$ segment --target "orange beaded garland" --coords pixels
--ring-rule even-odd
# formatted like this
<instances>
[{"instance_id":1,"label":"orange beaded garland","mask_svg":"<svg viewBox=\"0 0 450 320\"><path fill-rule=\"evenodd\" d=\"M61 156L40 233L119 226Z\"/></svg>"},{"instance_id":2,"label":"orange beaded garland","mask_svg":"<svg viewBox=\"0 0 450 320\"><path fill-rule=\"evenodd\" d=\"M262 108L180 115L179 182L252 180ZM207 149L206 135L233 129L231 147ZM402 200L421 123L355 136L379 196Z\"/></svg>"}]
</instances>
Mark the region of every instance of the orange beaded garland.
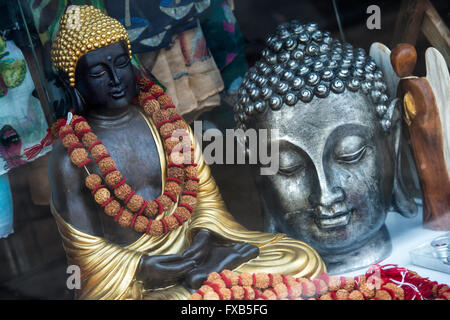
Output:
<instances>
[{"instance_id":1,"label":"orange beaded garland","mask_svg":"<svg viewBox=\"0 0 450 320\"><path fill-rule=\"evenodd\" d=\"M361 284L367 284L366 275L373 271L368 271L365 275L354 277L342 277L330 276L325 273L321 274L318 279L295 278L291 276L266 273L237 273L226 269L219 273L213 272L198 290L190 296L189 300L205 300L209 299L220 300L308 300L413 300L417 298L428 300L448 300L450 296L450 286L431 281L427 278L422 278L410 270L389 265L379 267L381 277L377 276L378 285L374 289L374 297L367 297L361 289ZM402 279L402 283L394 279Z\"/></svg>"},{"instance_id":2,"label":"orange beaded garland","mask_svg":"<svg viewBox=\"0 0 450 320\"><path fill-rule=\"evenodd\" d=\"M105 214L112 217L122 226L127 227L131 226L136 232L145 232L153 236L158 236L176 229L189 219L197 202L196 193L198 186L198 180L183 181L185 176L196 178L197 170L193 164L194 158L190 148L192 142L189 137L186 125L172 104L172 99L163 92L161 87L146 78L138 79L138 84L141 89L138 100L147 115L153 119L164 142L164 147L168 155L178 156L177 160L169 164L167 169L168 175L163 194L153 201L146 201L131 188L126 182L106 148L92 131L85 118L74 114L70 123L66 125L63 119L57 121L57 125L52 126L52 132L59 135L65 147L69 149L71 162L80 167L89 163L88 152L81 145L88 149L105 179L105 183L111 190L102 185L102 178L95 174L89 174L85 180L86 187L92 191L95 200L104 210ZM153 217L173 207L184 189L190 194L182 195L182 200L172 215L156 220L150 220L146 217ZM189 148L188 157L178 150L172 149ZM118 200L123 201L125 207L121 206ZM174 135L174 139L165 139ZM182 165L188 160L189 165Z\"/></svg>"}]
</instances>

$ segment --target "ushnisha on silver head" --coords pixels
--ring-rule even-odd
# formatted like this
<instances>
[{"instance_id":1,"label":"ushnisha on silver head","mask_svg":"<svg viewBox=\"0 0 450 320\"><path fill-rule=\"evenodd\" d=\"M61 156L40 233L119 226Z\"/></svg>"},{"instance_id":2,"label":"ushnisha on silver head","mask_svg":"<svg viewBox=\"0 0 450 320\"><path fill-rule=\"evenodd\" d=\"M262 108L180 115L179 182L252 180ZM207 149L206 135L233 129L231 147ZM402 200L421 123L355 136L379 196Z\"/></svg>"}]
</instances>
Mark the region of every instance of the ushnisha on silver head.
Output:
<instances>
[{"instance_id":1,"label":"ushnisha on silver head","mask_svg":"<svg viewBox=\"0 0 450 320\"><path fill-rule=\"evenodd\" d=\"M384 81L382 72L371 57L367 55L363 48L355 48L351 45L330 37L330 32L318 30L317 23L300 24L297 20L277 27L276 34L268 36L266 40L267 47L262 50L262 58L252 67L248 70L238 91L238 102L234 105L235 119L239 128L246 130L249 121L256 113L263 113L266 109L279 110L283 105L294 106L299 101L306 103L310 102L314 97L325 98L332 92L338 94L348 90L355 92L360 91L367 95L374 106L374 110L377 114L384 132L389 132L392 124L389 111L389 106L394 104L387 95L387 87Z\"/></svg>"}]
</instances>

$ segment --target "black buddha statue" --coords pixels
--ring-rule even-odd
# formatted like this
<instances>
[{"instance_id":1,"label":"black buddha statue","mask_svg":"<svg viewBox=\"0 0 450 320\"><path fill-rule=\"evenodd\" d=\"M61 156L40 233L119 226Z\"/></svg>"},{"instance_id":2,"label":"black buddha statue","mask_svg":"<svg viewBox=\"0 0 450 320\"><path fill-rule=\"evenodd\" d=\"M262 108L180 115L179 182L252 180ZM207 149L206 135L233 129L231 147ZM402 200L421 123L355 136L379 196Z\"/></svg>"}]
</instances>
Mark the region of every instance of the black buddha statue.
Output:
<instances>
[{"instance_id":1,"label":"black buddha statue","mask_svg":"<svg viewBox=\"0 0 450 320\"><path fill-rule=\"evenodd\" d=\"M199 287L210 272L232 269L242 272L264 270L297 275L312 276L324 271L323 263L314 251L304 243L281 236L249 231L236 223L226 209L208 167L203 161L201 152L196 153L199 182L198 203L190 221L174 231L158 237L140 234L129 228L124 228L102 212L84 185L86 172L73 166L64 147L59 141L54 147L49 164L49 176L52 193L52 209L62 235L69 263L80 266L83 282L77 296L84 299L161 298L186 298L191 290ZM61 26L52 51L52 57L76 103L74 113L83 115L97 136L108 149L116 164L134 190L147 199L153 199L160 195L165 174L166 164L161 142L154 124L132 102L139 92L130 57L129 43L123 25L90 6L71 6L61 20ZM68 21L73 21L74 13L81 21L80 25L70 28ZM286 247L287 255L281 251L274 255L276 247ZM76 51L70 50L70 43L75 43ZM95 166L89 166L89 171L95 172ZM285 263L281 266L276 263L278 259Z\"/></svg>"}]
</instances>

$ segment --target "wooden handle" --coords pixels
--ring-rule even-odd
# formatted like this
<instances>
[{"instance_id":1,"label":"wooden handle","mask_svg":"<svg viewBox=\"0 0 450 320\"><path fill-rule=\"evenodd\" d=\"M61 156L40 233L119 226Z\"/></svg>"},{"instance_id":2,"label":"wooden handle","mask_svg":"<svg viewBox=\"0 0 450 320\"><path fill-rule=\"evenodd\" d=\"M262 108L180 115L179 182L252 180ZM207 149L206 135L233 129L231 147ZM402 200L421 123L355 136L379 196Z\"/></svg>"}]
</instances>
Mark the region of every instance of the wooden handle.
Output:
<instances>
[{"instance_id":1,"label":"wooden handle","mask_svg":"<svg viewBox=\"0 0 450 320\"><path fill-rule=\"evenodd\" d=\"M412 45L405 43L401 43L396 46L392 51L390 57L391 62L392 66L398 77L402 78L404 77L411 76L415 67L417 60L417 53L415 49Z\"/></svg>"}]
</instances>

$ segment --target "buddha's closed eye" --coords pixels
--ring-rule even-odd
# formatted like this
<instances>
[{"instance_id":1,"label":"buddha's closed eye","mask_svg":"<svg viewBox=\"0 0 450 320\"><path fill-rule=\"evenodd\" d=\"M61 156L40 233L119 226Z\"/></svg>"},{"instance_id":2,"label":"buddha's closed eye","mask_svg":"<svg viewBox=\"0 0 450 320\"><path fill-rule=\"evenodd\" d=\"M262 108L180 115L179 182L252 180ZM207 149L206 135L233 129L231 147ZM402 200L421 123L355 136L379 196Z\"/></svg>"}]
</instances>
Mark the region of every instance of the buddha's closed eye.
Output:
<instances>
[{"instance_id":1,"label":"buddha's closed eye","mask_svg":"<svg viewBox=\"0 0 450 320\"><path fill-rule=\"evenodd\" d=\"M341 163L350 164L356 163L361 160L364 156L367 150L368 146L366 139L358 135L351 135L345 137L337 143L334 152L334 158L337 162Z\"/></svg>"},{"instance_id":2,"label":"buddha's closed eye","mask_svg":"<svg viewBox=\"0 0 450 320\"><path fill-rule=\"evenodd\" d=\"M335 158L337 162L344 163L349 163L349 164L358 162L362 159L367 149L367 145L365 145L360 148L354 152L348 153L335 154Z\"/></svg>"},{"instance_id":3,"label":"buddha's closed eye","mask_svg":"<svg viewBox=\"0 0 450 320\"><path fill-rule=\"evenodd\" d=\"M96 78L103 76L106 72L106 71L103 67L99 66L97 66L95 67L90 69L89 74L89 76Z\"/></svg>"},{"instance_id":4,"label":"buddha's closed eye","mask_svg":"<svg viewBox=\"0 0 450 320\"><path fill-rule=\"evenodd\" d=\"M289 176L299 172L303 170L305 166L304 162L298 159L298 158L296 159L288 159L291 161L286 161L285 164L281 163L279 167L278 173L285 176Z\"/></svg>"},{"instance_id":5,"label":"buddha's closed eye","mask_svg":"<svg viewBox=\"0 0 450 320\"><path fill-rule=\"evenodd\" d=\"M129 63L130 61L129 57L125 55L122 55L118 57L115 62L116 67L122 68L126 67Z\"/></svg>"}]
</instances>

